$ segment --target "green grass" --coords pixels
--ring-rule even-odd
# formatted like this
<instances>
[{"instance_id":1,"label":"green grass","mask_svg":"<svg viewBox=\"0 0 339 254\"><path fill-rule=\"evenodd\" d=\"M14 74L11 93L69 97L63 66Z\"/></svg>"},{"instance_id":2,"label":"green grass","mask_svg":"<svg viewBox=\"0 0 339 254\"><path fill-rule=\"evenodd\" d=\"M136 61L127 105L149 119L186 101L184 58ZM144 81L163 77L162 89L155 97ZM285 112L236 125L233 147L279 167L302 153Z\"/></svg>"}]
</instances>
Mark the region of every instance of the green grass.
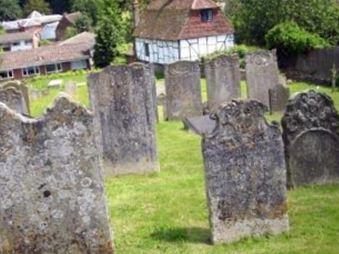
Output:
<instances>
[{"instance_id":1,"label":"green grass","mask_svg":"<svg viewBox=\"0 0 339 254\"><path fill-rule=\"evenodd\" d=\"M209 253L214 254L223 253L256 253L314 253L335 254L339 253L339 185L302 188L289 191L288 195L291 229L289 233L278 236L267 236L259 238L251 238L229 245L212 246L209 241L210 235L208 220L208 214L204 184L204 172L201 152L200 137L184 131L181 122L165 122L161 121L157 126L158 148L161 167L161 172L142 176L123 176L105 179L106 193L117 253L137 254L142 253L190 253L199 254ZM32 111L34 116L39 116L63 88L50 91L49 95L32 102ZM73 98L88 106L88 95L87 86L78 86ZM291 86L291 94L299 91L318 88L313 85L305 83L296 83ZM339 107L339 93L330 93L330 88L320 87L320 91L330 94L335 101L337 108ZM202 81L202 96L206 101L206 83ZM242 81L242 97L246 98L246 84ZM281 112L267 118L280 121ZM40 84L32 84L42 89Z\"/></svg>"},{"instance_id":2,"label":"green grass","mask_svg":"<svg viewBox=\"0 0 339 254\"><path fill-rule=\"evenodd\" d=\"M209 241L210 234L208 220L208 213L205 195L203 165L200 146L200 138L183 130L181 123L173 123L161 122L158 126L158 145L161 168L160 173L143 176L126 176L108 179L106 181L106 190L112 224L115 234L115 242L118 253L334 253L338 253L339 249L339 186L332 186L301 188L289 192L289 213L291 225L291 229L289 233L278 236L269 236L258 238L252 238L230 245L212 246Z\"/></svg>"}]
</instances>

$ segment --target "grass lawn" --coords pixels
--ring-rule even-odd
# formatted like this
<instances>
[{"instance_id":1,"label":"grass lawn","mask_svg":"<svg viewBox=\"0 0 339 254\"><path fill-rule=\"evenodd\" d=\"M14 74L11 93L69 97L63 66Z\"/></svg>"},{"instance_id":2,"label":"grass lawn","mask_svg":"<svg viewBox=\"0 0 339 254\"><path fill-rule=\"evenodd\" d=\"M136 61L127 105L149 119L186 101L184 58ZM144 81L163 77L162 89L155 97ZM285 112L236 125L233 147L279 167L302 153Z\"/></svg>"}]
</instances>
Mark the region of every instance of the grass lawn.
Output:
<instances>
[{"instance_id":1,"label":"grass lawn","mask_svg":"<svg viewBox=\"0 0 339 254\"><path fill-rule=\"evenodd\" d=\"M143 176L123 176L105 179L106 193L117 252L125 254L142 253L192 253L196 254L213 253L282 253L330 253L339 254L339 185L325 186L317 186L292 190L288 192L289 213L291 228L289 233L278 236L269 236L258 238L250 238L234 244L228 245L212 246L209 241L210 234L208 220L208 214L204 183L204 172L201 152L200 137L184 131L180 122L166 122L162 121L157 125L158 148L161 167L161 172ZM48 96L32 102L33 115L37 116L41 114L46 106L50 104L59 91L58 89L50 92ZM86 86L79 86L73 98L88 105L88 95ZM305 83L296 83L291 86L291 93L318 87ZM339 92L331 94L329 88L319 87L320 91L330 94L339 109ZM272 116L267 116L271 120L280 120L282 113L276 113ZM202 83L203 98L206 99L206 85ZM246 85L242 84L242 92Z\"/></svg>"}]
</instances>

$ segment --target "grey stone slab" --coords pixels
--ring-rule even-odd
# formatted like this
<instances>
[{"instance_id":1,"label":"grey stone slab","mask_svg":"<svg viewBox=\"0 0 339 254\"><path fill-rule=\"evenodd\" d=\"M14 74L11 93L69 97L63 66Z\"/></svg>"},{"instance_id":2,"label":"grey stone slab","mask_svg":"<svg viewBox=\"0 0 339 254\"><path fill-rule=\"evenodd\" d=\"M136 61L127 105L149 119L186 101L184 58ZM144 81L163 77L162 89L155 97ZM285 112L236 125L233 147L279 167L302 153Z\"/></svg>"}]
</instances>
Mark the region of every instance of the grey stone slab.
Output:
<instances>
[{"instance_id":1,"label":"grey stone slab","mask_svg":"<svg viewBox=\"0 0 339 254\"><path fill-rule=\"evenodd\" d=\"M195 117L185 118L183 122L184 122L185 128L191 130L197 134L200 135L204 135L212 133L216 126L216 124L215 120L211 119L209 115L204 115L206 116L199 116Z\"/></svg>"},{"instance_id":2,"label":"grey stone slab","mask_svg":"<svg viewBox=\"0 0 339 254\"><path fill-rule=\"evenodd\" d=\"M113 248L104 192L104 186L100 164L100 155L98 151L93 133L93 117L87 110L76 104L72 103L66 97L60 97L41 119L29 119L12 111L4 104L0 103L0 219L0 253L38 253L73 253L113 254Z\"/></svg>"},{"instance_id":3,"label":"grey stone slab","mask_svg":"<svg viewBox=\"0 0 339 254\"><path fill-rule=\"evenodd\" d=\"M156 101L155 82L153 66L137 63L129 66L110 66L106 68L100 73L94 74L89 77L89 83L90 99L94 112L98 141L100 145L104 159L105 171L106 175L110 175L151 172L159 170L159 165L157 157L156 140Z\"/></svg>"},{"instance_id":4,"label":"grey stone slab","mask_svg":"<svg viewBox=\"0 0 339 254\"><path fill-rule=\"evenodd\" d=\"M28 116L30 113L30 103L29 90L25 83L21 82L23 81L13 80L15 81L8 81L4 83L2 83L0 87L3 89L9 88L13 88L21 92L24 98L26 106Z\"/></svg>"},{"instance_id":5,"label":"grey stone slab","mask_svg":"<svg viewBox=\"0 0 339 254\"><path fill-rule=\"evenodd\" d=\"M205 63L205 73L207 89L208 101L209 108L213 111L218 108L221 104L230 102L234 99L238 99L241 97L240 86L240 82L241 78L240 72L239 59L237 55L228 56L226 55L222 55L210 60Z\"/></svg>"},{"instance_id":6,"label":"grey stone slab","mask_svg":"<svg viewBox=\"0 0 339 254\"><path fill-rule=\"evenodd\" d=\"M186 117L198 116L202 114L203 109L202 108L201 90L200 81L200 71L199 62L179 61L165 66L165 85L166 93L165 120L182 120Z\"/></svg>"},{"instance_id":7,"label":"grey stone slab","mask_svg":"<svg viewBox=\"0 0 339 254\"><path fill-rule=\"evenodd\" d=\"M0 89L0 102L1 102L5 104L10 108L14 110L20 114L28 115L29 112L28 111L24 97L21 91L11 87L8 88Z\"/></svg>"},{"instance_id":8,"label":"grey stone slab","mask_svg":"<svg viewBox=\"0 0 339 254\"><path fill-rule=\"evenodd\" d=\"M289 186L293 187L314 184L324 184L328 183L339 182L339 116L330 97L324 94L313 91L305 93L300 93L288 102L282 122L289 181Z\"/></svg>"},{"instance_id":9,"label":"grey stone slab","mask_svg":"<svg viewBox=\"0 0 339 254\"><path fill-rule=\"evenodd\" d=\"M258 100L267 106L269 106L269 89L273 89L277 85L279 84L279 71L276 56L276 52L274 51L263 50L256 52L246 54L246 77L248 89L248 95L250 99Z\"/></svg>"},{"instance_id":10,"label":"grey stone slab","mask_svg":"<svg viewBox=\"0 0 339 254\"><path fill-rule=\"evenodd\" d=\"M265 106L257 101L235 101L227 105L222 106L214 115L217 127L212 133L203 138L202 148L204 159L207 194L213 243L230 243L246 237L267 234L278 234L289 230L289 223L287 214L286 171L283 143L278 125L269 125L264 118Z\"/></svg>"}]
</instances>

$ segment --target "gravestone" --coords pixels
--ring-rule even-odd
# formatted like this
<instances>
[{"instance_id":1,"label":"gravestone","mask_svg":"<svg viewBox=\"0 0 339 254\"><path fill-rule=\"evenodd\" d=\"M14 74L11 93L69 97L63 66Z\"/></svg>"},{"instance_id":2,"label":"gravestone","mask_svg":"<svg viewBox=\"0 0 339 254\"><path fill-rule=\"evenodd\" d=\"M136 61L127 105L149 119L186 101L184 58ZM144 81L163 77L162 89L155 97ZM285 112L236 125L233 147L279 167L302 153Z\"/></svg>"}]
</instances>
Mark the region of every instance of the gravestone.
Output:
<instances>
[{"instance_id":1,"label":"gravestone","mask_svg":"<svg viewBox=\"0 0 339 254\"><path fill-rule=\"evenodd\" d=\"M273 88L269 89L269 104L271 113L275 112L279 112L284 110L286 106L290 96L290 92L288 87L280 84L278 84Z\"/></svg>"},{"instance_id":2,"label":"gravestone","mask_svg":"<svg viewBox=\"0 0 339 254\"><path fill-rule=\"evenodd\" d=\"M279 84L279 72L276 55L275 51L262 50L264 51L260 51L246 54L246 77L248 89L248 94L250 99L258 100L267 106L269 106L269 89L272 89Z\"/></svg>"},{"instance_id":3,"label":"gravestone","mask_svg":"<svg viewBox=\"0 0 339 254\"><path fill-rule=\"evenodd\" d=\"M13 81L9 81L2 84L1 83L1 88L4 89L9 88L13 88L21 92L24 98L26 106L28 116L30 113L30 103L29 90L25 83L24 83L20 81L15 80Z\"/></svg>"},{"instance_id":4,"label":"gravestone","mask_svg":"<svg viewBox=\"0 0 339 254\"><path fill-rule=\"evenodd\" d=\"M110 66L106 68L100 73L94 74L89 77L89 87L91 103L95 114L95 124L98 131L97 135L104 158L105 170L105 174L110 175L151 172L160 170L157 158L156 141L156 109L156 96L154 88L155 82L153 66L137 63L129 66Z\"/></svg>"},{"instance_id":5,"label":"gravestone","mask_svg":"<svg viewBox=\"0 0 339 254\"><path fill-rule=\"evenodd\" d=\"M267 233L276 234L289 230L289 225L287 213L286 188L286 172L283 143L278 125L269 125L264 118L266 107L258 101L235 101L221 107L210 117L216 121L216 128L212 133L204 136L202 145L205 167L206 184L213 243L229 243L239 240L244 237L262 235Z\"/></svg>"},{"instance_id":6,"label":"gravestone","mask_svg":"<svg viewBox=\"0 0 339 254\"><path fill-rule=\"evenodd\" d=\"M240 74L239 59L237 55L227 56L228 55L223 55L208 61L205 64L205 73L208 99L208 103L210 110L217 109L221 104L230 102L234 99L237 99L241 97L240 86Z\"/></svg>"},{"instance_id":7,"label":"gravestone","mask_svg":"<svg viewBox=\"0 0 339 254\"><path fill-rule=\"evenodd\" d=\"M100 155L96 146L93 130L93 116L85 109L71 102L66 97L60 97L52 108L48 109L44 116L36 120L27 118L12 111L4 104L0 103L0 198L0 253L78 253L113 254L113 249L104 192L104 186L100 163Z\"/></svg>"},{"instance_id":8,"label":"gravestone","mask_svg":"<svg viewBox=\"0 0 339 254\"><path fill-rule=\"evenodd\" d=\"M10 108L13 110L14 110L20 114L28 115L28 109L27 109L25 100L21 92L21 91L14 89L16 88L8 87L10 88L0 89L0 102L4 103L5 104Z\"/></svg>"},{"instance_id":9,"label":"gravestone","mask_svg":"<svg viewBox=\"0 0 339 254\"><path fill-rule=\"evenodd\" d=\"M183 121L185 128L186 129L191 130L195 133L202 136L202 135L206 135L211 133L215 128L215 120L212 120L209 115L203 115L205 116L201 116L185 118Z\"/></svg>"},{"instance_id":10,"label":"gravestone","mask_svg":"<svg viewBox=\"0 0 339 254\"><path fill-rule=\"evenodd\" d=\"M165 120L182 120L186 117L198 116L202 115L202 101L201 97L200 76L200 71L199 62L179 61L165 66L165 81L166 93Z\"/></svg>"},{"instance_id":11,"label":"gravestone","mask_svg":"<svg viewBox=\"0 0 339 254\"><path fill-rule=\"evenodd\" d=\"M313 91L299 94L288 102L282 122L288 173L289 186L293 187L312 184L324 184L328 183L339 182L339 116L330 97L324 94Z\"/></svg>"}]
</instances>

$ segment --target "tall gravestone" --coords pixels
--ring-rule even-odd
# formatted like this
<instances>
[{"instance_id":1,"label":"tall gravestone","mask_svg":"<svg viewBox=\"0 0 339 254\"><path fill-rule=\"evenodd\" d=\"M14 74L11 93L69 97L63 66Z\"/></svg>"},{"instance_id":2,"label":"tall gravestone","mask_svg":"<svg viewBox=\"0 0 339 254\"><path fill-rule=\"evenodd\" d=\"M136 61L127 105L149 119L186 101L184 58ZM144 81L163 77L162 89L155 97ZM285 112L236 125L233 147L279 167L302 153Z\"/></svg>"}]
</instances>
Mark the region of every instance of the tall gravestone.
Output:
<instances>
[{"instance_id":1,"label":"tall gravestone","mask_svg":"<svg viewBox=\"0 0 339 254\"><path fill-rule=\"evenodd\" d=\"M4 104L0 103L0 219L0 253L76 253L113 254L113 249L105 199L103 179L100 164L100 155L97 149L93 132L93 116L80 106L70 102L66 97L60 97L41 119L29 119L11 110Z\"/></svg>"},{"instance_id":2,"label":"tall gravestone","mask_svg":"<svg viewBox=\"0 0 339 254\"><path fill-rule=\"evenodd\" d=\"M155 82L153 66L138 63L128 66L110 66L106 68L100 73L89 76L89 86L91 103L95 114L95 124L98 131L97 135L104 158L105 171L107 175L150 172L159 170L159 166L157 158L156 141L156 113Z\"/></svg>"},{"instance_id":3,"label":"tall gravestone","mask_svg":"<svg viewBox=\"0 0 339 254\"><path fill-rule=\"evenodd\" d=\"M2 84L1 85L0 87L3 89L9 88L13 88L21 92L24 99L28 116L30 113L30 105L29 90L25 83L21 82L23 81L13 80L15 81L9 81Z\"/></svg>"},{"instance_id":4,"label":"tall gravestone","mask_svg":"<svg viewBox=\"0 0 339 254\"><path fill-rule=\"evenodd\" d=\"M205 63L205 73L207 88L208 101L208 105L210 110L217 109L221 104L230 102L234 99L237 99L241 97L240 86L240 74L239 59L237 55L228 56L226 55L222 55L210 60Z\"/></svg>"},{"instance_id":5,"label":"tall gravestone","mask_svg":"<svg viewBox=\"0 0 339 254\"><path fill-rule=\"evenodd\" d=\"M166 93L165 120L182 120L186 117L190 117L202 115L203 108L202 103L201 95L200 76L200 71L199 62L179 61L165 66L165 83Z\"/></svg>"},{"instance_id":6,"label":"tall gravestone","mask_svg":"<svg viewBox=\"0 0 339 254\"><path fill-rule=\"evenodd\" d=\"M298 186L312 184L322 184L326 183L339 182L339 116L330 97L324 94L313 91L305 93L301 93L289 101L282 122L288 173L289 186L293 187Z\"/></svg>"},{"instance_id":7,"label":"tall gravestone","mask_svg":"<svg viewBox=\"0 0 339 254\"><path fill-rule=\"evenodd\" d=\"M0 102L4 103L5 104L10 108L14 110L20 114L28 115L28 109L27 109L25 100L23 96L22 92L14 88L10 87L8 88L3 88L5 89L0 88Z\"/></svg>"},{"instance_id":8,"label":"tall gravestone","mask_svg":"<svg viewBox=\"0 0 339 254\"><path fill-rule=\"evenodd\" d=\"M276 55L275 51L262 50L257 52L249 53L246 56L246 77L248 89L248 94L250 99L258 100L267 106L269 106L269 90L272 89L279 84L279 72Z\"/></svg>"},{"instance_id":9,"label":"tall gravestone","mask_svg":"<svg viewBox=\"0 0 339 254\"><path fill-rule=\"evenodd\" d=\"M205 167L206 184L213 243L230 243L248 236L256 236L268 233L277 234L289 230L289 225L287 213L286 188L286 172L283 143L278 125L269 125L264 118L265 106L257 101L235 101L219 108L211 117L216 123L216 127L212 133L204 136L202 145Z\"/></svg>"}]
</instances>

